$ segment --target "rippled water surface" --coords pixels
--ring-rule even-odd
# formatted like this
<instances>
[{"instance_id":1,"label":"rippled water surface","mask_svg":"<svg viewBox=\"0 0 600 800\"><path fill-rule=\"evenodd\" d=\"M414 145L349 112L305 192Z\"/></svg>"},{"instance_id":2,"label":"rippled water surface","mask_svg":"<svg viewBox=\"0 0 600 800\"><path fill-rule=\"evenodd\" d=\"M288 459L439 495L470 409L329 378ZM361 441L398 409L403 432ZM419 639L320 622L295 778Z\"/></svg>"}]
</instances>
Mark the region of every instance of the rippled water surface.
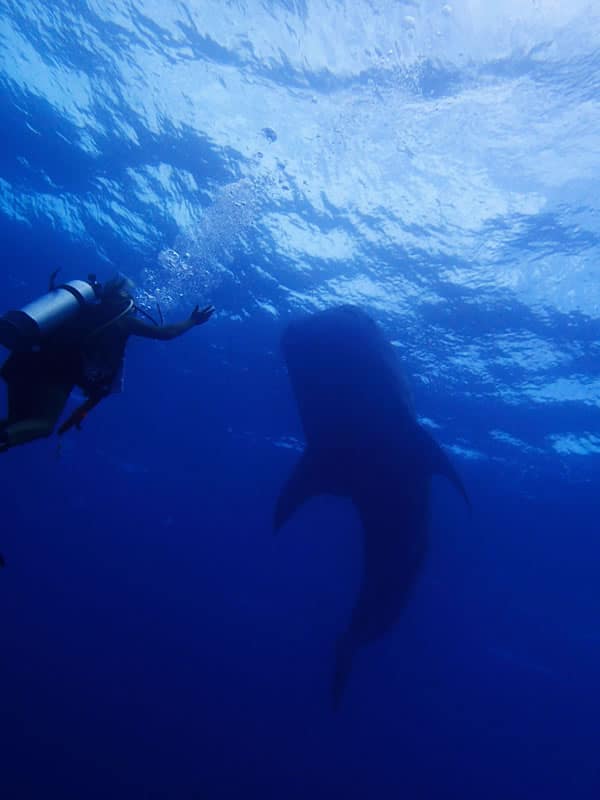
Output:
<instances>
[{"instance_id":1,"label":"rippled water surface","mask_svg":"<svg viewBox=\"0 0 600 800\"><path fill-rule=\"evenodd\" d=\"M360 302L374 311L397 341L411 373L480 410L493 404L511 407L512 418L569 403L573 411L567 426L547 424L523 435L487 424L461 434L473 457L511 457L526 444L553 459L598 451L600 440L576 411L599 405L596 328L599 314L597 181L599 173L600 18L592 3L518 2L229 3L89 2L6 2L0 29L4 125L10 129L0 196L4 213L29 222L42 221L94 246L110 262L119 244L131 252L132 267L146 297L176 306L187 291L212 296L220 286L228 289L223 311L233 317L280 316L341 301Z\"/></svg>"}]
</instances>

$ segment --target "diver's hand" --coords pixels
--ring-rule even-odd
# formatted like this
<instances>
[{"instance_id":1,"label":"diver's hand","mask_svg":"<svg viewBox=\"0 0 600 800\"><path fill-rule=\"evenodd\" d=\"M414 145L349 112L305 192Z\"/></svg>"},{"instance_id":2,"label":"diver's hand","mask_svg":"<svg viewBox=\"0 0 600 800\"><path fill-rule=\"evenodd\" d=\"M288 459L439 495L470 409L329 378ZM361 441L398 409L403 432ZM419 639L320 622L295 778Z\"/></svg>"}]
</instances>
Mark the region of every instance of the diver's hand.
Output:
<instances>
[{"instance_id":1,"label":"diver's hand","mask_svg":"<svg viewBox=\"0 0 600 800\"><path fill-rule=\"evenodd\" d=\"M201 310L197 304L191 314L190 319L194 325L201 325L208 321L209 318L211 317L215 310L214 306L209 305L202 309Z\"/></svg>"}]
</instances>

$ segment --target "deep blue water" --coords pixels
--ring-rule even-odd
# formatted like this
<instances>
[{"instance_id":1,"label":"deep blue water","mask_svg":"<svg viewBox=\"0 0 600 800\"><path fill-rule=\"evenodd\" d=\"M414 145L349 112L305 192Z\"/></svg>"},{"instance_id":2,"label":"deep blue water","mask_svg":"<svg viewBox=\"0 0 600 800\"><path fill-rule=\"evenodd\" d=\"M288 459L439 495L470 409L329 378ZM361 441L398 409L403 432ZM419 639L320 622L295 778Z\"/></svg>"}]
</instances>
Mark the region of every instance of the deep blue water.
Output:
<instances>
[{"instance_id":1,"label":"deep blue water","mask_svg":"<svg viewBox=\"0 0 600 800\"><path fill-rule=\"evenodd\" d=\"M80 432L31 444L0 456L3 489L0 546L8 565L0 575L0 782L2 798L382 798L595 798L600 796L600 613L598 528L600 463L600 230L597 191L600 168L600 16L592 2L494 2L288 2L0 1L0 221L2 310L19 306L46 290L49 273L60 264L64 278L124 271L136 282L138 301L151 311L158 300L167 319L179 319L197 303L214 302L218 314L205 326L172 343L130 342L124 392L99 405ZM276 538L271 534L274 503L302 443L302 431L278 343L288 319L342 302L360 303L384 327L410 383L418 415L456 463L473 501L471 516L443 480L433 481L430 552L408 608L393 634L360 654L341 711L332 714L329 696L334 641L348 619L361 575L360 526L349 503L332 497L311 500Z\"/></svg>"}]
</instances>

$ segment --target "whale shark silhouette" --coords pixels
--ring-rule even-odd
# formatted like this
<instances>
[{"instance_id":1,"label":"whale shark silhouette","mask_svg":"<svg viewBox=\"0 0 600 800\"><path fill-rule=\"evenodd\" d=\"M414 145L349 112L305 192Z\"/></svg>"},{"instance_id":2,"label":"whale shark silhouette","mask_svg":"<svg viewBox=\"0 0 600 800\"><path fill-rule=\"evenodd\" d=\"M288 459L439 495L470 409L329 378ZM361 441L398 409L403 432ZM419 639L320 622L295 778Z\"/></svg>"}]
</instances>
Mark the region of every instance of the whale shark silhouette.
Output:
<instances>
[{"instance_id":1,"label":"whale shark silhouette","mask_svg":"<svg viewBox=\"0 0 600 800\"><path fill-rule=\"evenodd\" d=\"M402 611L427 550L428 510L431 478L435 472L446 476L470 504L464 487L450 461L432 437L418 424L394 348L386 339L377 324L362 309L347 305L320 312L290 324L283 334L282 347L306 440L305 449L279 496L274 515L274 529L279 530L301 504L315 495L328 494L350 497L360 517L364 534L364 563L362 583L348 628L337 643L332 690L333 707L339 707L357 649L385 635L395 624Z\"/></svg>"}]
</instances>

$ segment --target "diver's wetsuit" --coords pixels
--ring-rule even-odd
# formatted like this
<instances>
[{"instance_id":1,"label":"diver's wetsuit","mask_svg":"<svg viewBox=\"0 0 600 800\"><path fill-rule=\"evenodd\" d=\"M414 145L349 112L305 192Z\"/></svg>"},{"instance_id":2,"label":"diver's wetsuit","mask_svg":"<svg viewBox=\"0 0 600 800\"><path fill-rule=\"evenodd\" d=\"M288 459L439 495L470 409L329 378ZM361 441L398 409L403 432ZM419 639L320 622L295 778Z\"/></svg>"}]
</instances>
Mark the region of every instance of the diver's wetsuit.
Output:
<instances>
[{"instance_id":1,"label":"diver's wetsuit","mask_svg":"<svg viewBox=\"0 0 600 800\"><path fill-rule=\"evenodd\" d=\"M8 388L8 417L0 422L0 451L52 434L58 420L74 387L79 386L88 397L99 399L111 393L115 382L119 379L128 338L132 335L153 339L168 340L183 334L199 323L193 315L180 323L158 326L149 325L136 317L132 302L121 298L119 304L103 302L80 315L74 323L67 325L45 341L38 351L12 352L0 370L0 376L6 381Z\"/></svg>"}]
</instances>

